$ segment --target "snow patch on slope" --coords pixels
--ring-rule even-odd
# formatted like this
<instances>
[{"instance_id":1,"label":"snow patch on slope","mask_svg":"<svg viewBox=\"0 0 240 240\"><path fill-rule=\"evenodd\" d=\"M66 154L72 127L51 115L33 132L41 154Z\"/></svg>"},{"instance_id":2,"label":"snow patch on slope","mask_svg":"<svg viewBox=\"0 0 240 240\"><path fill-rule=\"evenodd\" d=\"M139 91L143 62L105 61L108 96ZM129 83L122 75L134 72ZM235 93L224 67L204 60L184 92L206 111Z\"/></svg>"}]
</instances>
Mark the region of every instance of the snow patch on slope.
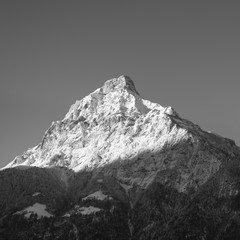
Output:
<instances>
[{"instance_id":1,"label":"snow patch on slope","mask_svg":"<svg viewBox=\"0 0 240 240\"><path fill-rule=\"evenodd\" d=\"M103 209L92 206L84 207L86 206L80 207L79 205L75 205L73 209L66 213L63 217L70 217L71 215L78 214L87 215L98 212L105 210Z\"/></svg>"},{"instance_id":2,"label":"snow patch on slope","mask_svg":"<svg viewBox=\"0 0 240 240\"><path fill-rule=\"evenodd\" d=\"M86 197L82 198L82 200L93 199L99 200L101 201L109 199L110 200L113 198L109 196L104 194L103 193L100 189L99 191L97 191L91 194Z\"/></svg>"},{"instance_id":3,"label":"snow patch on slope","mask_svg":"<svg viewBox=\"0 0 240 240\"><path fill-rule=\"evenodd\" d=\"M41 194L41 192L37 192L31 195L34 197L37 196Z\"/></svg>"},{"instance_id":4,"label":"snow patch on slope","mask_svg":"<svg viewBox=\"0 0 240 240\"><path fill-rule=\"evenodd\" d=\"M88 215L93 213L96 214L94 213L99 212L103 210L103 209L98 208L96 207L90 206L88 207L81 207L79 210L82 215Z\"/></svg>"},{"instance_id":5,"label":"snow patch on slope","mask_svg":"<svg viewBox=\"0 0 240 240\"><path fill-rule=\"evenodd\" d=\"M38 219L42 217L49 217L53 216L53 215L46 211L46 205L38 203L36 203L32 206L30 206L22 210L15 213L16 214L25 214L23 215L27 218L29 218L31 214L37 214L37 217Z\"/></svg>"}]
</instances>

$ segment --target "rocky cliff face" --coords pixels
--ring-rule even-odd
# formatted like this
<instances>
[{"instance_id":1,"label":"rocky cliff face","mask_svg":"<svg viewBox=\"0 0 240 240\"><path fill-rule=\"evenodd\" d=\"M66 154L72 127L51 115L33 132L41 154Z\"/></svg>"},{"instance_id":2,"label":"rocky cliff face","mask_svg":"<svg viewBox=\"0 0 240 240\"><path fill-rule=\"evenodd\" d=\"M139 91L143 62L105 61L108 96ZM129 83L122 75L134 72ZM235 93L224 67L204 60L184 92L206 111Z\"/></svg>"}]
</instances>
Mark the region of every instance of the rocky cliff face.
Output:
<instances>
[{"instance_id":1,"label":"rocky cliff face","mask_svg":"<svg viewBox=\"0 0 240 240\"><path fill-rule=\"evenodd\" d=\"M23 210L37 202L45 205L50 214L68 229L57 233L58 237L65 236L66 232L72 232L72 239L234 239L238 239L240 232L239 198L240 178L239 172L240 149L232 140L204 131L198 126L187 120L182 118L170 107L163 107L156 103L143 99L137 91L133 82L129 77L123 76L108 81L100 88L81 100L73 104L63 120L52 123L51 127L45 133L41 143L37 146L26 151L22 156L18 156L0 172L0 210L3 217L3 229L8 229L7 223L20 212L24 218ZM43 227L41 234L46 237L47 232ZM48 235L53 238L57 228ZM40 226L39 220L32 225Z\"/></svg>"}]
</instances>

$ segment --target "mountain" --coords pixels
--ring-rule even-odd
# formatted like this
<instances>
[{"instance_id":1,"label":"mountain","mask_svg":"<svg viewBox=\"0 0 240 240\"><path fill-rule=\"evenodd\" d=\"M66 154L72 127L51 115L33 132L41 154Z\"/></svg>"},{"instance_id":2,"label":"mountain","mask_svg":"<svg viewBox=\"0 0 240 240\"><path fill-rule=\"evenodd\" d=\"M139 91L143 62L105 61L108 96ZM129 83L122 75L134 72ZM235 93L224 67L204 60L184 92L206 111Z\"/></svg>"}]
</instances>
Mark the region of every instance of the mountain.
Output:
<instances>
[{"instance_id":1,"label":"mountain","mask_svg":"<svg viewBox=\"0 0 240 240\"><path fill-rule=\"evenodd\" d=\"M240 239L240 148L231 140L203 130L197 125L183 118L171 107L165 107L142 98L131 79L125 75L105 82L103 86L71 106L63 120L54 122L45 133L40 144L27 150L23 155L17 157L0 171L0 235L5 239L120 239L145 240L149 239L173 240L177 239L212 240Z\"/></svg>"}]
</instances>

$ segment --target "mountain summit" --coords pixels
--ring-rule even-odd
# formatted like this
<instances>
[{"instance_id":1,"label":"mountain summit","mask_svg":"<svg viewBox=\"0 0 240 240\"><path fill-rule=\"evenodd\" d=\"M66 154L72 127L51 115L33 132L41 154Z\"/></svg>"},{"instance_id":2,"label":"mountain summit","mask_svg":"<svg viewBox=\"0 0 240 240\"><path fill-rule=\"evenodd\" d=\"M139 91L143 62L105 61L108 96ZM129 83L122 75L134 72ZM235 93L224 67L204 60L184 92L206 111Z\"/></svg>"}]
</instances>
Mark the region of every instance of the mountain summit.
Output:
<instances>
[{"instance_id":1,"label":"mountain summit","mask_svg":"<svg viewBox=\"0 0 240 240\"><path fill-rule=\"evenodd\" d=\"M22 155L17 157L0 172L0 216L7 216L4 230L8 230L7 224L19 215L25 219L33 212L40 217L51 218L71 230L73 239L199 239L239 239L234 236L240 236L240 208L238 202L240 198L240 148L231 140L203 130L197 125L179 116L172 107L165 107L142 98L136 89L133 81L128 76L121 76L105 82L103 86L82 99L73 104L63 120L54 122L45 133L40 144L28 150ZM42 224L39 219L30 226L34 229ZM58 237L66 235L68 230L62 227ZM54 228L50 235L53 240L56 233ZM46 237L46 232L43 228L41 233ZM23 231L17 228L16 233Z\"/></svg>"},{"instance_id":2,"label":"mountain summit","mask_svg":"<svg viewBox=\"0 0 240 240\"><path fill-rule=\"evenodd\" d=\"M139 95L139 94L135 88L135 85L131 78L127 76L121 76L118 78L114 78L109 80L105 82L104 86L102 88L103 93L106 94L116 89L125 89L129 91L131 91Z\"/></svg>"}]
</instances>

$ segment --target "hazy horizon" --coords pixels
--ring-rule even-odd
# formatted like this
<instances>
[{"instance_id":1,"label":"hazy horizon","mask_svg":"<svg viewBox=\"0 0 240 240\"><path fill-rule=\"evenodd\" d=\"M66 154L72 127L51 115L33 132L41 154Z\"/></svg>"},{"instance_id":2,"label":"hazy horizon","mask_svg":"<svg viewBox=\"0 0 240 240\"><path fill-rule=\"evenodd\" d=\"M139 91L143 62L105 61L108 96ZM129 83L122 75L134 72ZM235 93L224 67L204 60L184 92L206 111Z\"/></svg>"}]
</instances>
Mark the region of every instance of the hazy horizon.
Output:
<instances>
[{"instance_id":1,"label":"hazy horizon","mask_svg":"<svg viewBox=\"0 0 240 240\"><path fill-rule=\"evenodd\" d=\"M52 0L32 1L20 0L22 1L1 1L0 6L0 19L1 34L0 43L1 77L0 100L1 123L0 150L1 154L0 168L4 166L29 148L40 143L45 131L50 127L52 121L61 120L75 101L81 99L103 85L106 80L123 75L129 75L133 80L137 89L143 97L153 102L157 102L163 106L171 106L183 117L197 124L206 131L211 131L228 138L235 140L236 144L240 146L240 130L239 126L240 118L239 96L240 82L240 48L239 44L240 36L239 27L240 19L238 2L213 2L201 1L197 2L183 1L150 2L134 1L105 1L93 2Z\"/></svg>"}]
</instances>

